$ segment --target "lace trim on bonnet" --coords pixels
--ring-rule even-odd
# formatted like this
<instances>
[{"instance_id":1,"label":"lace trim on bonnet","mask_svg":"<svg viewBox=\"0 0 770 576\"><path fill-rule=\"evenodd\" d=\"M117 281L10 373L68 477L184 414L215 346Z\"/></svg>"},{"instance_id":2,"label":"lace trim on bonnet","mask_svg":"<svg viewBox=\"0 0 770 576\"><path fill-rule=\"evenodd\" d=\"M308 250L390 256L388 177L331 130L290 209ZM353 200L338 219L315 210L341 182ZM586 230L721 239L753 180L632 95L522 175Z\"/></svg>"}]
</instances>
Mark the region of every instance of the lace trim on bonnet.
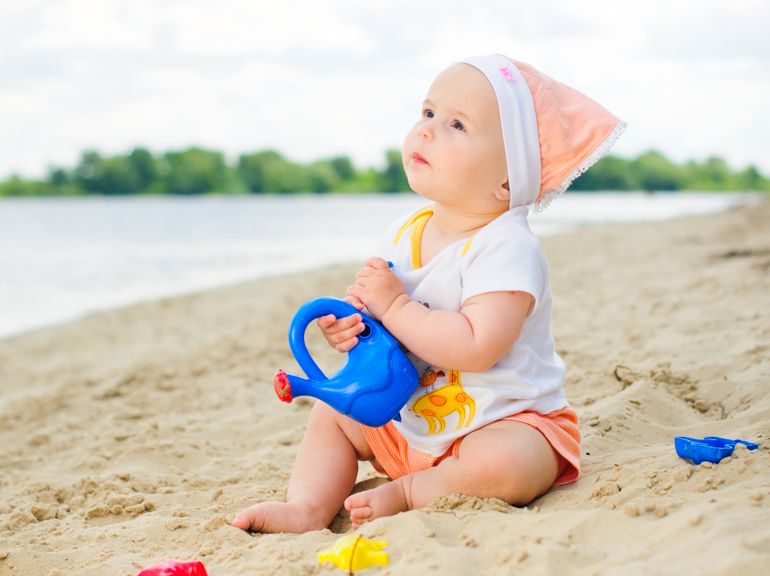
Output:
<instances>
[{"instance_id":1,"label":"lace trim on bonnet","mask_svg":"<svg viewBox=\"0 0 770 576\"><path fill-rule=\"evenodd\" d=\"M572 182L588 170L611 149L625 130L628 125L623 121L619 119L614 128L607 138L576 168L566 177L562 181L558 187L543 192L538 199L532 204L532 211L535 213L540 213L546 209L554 199L560 196L568 189Z\"/></svg>"}]
</instances>

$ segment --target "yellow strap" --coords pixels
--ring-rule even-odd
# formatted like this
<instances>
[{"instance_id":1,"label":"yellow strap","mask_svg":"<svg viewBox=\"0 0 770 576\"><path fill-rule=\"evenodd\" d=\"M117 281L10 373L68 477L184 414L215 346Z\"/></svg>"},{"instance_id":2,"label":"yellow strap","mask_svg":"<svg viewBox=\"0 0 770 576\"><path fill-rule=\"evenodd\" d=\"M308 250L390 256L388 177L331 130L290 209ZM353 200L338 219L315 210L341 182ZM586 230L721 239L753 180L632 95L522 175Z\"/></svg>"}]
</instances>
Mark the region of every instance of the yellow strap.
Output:
<instances>
[{"instance_id":1,"label":"yellow strap","mask_svg":"<svg viewBox=\"0 0 770 576\"><path fill-rule=\"evenodd\" d=\"M428 207L419 211L410 217L402 226L398 232L394 239L394 245L397 245L401 237L404 233L413 223L421 218L432 215L433 211L433 207Z\"/></svg>"},{"instance_id":2,"label":"yellow strap","mask_svg":"<svg viewBox=\"0 0 770 576\"><path fill-rule=\"evenodd\" d=\"M394 245L397 245L403 235L409 227L412 227L410 238L413 270L421 267L421 238L425 227L433 212L433 207L427 207L412 215L402 226L399 230L394 239ZM474 237L473 236L468 239L461 252L461 257L465 256L471 246Z\"/></svg>"},{"instance_id":3,"label":"yellow strap","mask_svg":"<svg viewBox=\"0 0 770 576\"><path fill-rule=\"evenodd\" d=\"M410 238L412 258L412 265L413 269L417 269L421 267L421 240L424 229L427 223L430 218L431 212L415 222L412 228Z\"/></svg>"}]
</instances>

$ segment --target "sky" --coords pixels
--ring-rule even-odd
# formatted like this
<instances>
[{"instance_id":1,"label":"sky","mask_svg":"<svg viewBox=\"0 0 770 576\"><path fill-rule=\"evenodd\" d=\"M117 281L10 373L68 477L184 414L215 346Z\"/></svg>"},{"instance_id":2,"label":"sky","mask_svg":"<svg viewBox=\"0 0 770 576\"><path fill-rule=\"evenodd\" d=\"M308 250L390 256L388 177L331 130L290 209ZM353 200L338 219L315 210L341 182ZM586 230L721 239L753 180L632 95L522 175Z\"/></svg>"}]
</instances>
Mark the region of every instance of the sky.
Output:
<instances>
[{"instance_id":1,"label":"sky","mask_svg":"<svg viewBox=\"0 0 770 576\"><path fill-rule=\"evenodd\" d=\"M219 150L234 162L239 154L273 148L295 161L305 162L342 154L349 155L358 167L383 165L385 149L400 147L404 134L419 117L422 101L433 78L444 68L463 57L497 52L521 60L591 96L629 124L613 153L629 158L653 147L677 162L719 155L737 169L753 164L770 176L770 36L766 32L770 7L768 0L580 0L89 0L0 0L0 180L15 173L32 178L42 177L54 166L73 167L87 148L106 155L127 153L136 145L158 153L196 145Z\"/></svg>"}]
</instances>

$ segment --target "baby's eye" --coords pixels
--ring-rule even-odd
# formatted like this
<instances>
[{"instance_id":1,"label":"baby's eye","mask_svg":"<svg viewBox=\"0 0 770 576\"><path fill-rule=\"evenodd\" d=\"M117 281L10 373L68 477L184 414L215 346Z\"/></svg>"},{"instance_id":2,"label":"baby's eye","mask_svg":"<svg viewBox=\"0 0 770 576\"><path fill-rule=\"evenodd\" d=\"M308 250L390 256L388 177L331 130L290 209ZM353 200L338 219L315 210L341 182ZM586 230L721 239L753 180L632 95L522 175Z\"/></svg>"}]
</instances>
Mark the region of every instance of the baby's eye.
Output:
<instances>
[{"instance_id":1,"label":"baby's eye","mask_svg":"<svg viewBox=\"0 0 770 576\"><path fill-rule=\"evenodd\" d=\"M433 111L429 109L424 109L423 112L423 117L429 118L433 118L434 116Z\"/></svg>"},{"instance_id":2,"label":"baby's eye","mask_svg":"<svg viewBox=\"0 0 770 576\"><path fill-rule=\"evenodd\" d=\"M452 127L458 130L463 131L464 131L464 127L462 123L458 120L456 120L452 123Z\"/></svg>"}]
</instances>

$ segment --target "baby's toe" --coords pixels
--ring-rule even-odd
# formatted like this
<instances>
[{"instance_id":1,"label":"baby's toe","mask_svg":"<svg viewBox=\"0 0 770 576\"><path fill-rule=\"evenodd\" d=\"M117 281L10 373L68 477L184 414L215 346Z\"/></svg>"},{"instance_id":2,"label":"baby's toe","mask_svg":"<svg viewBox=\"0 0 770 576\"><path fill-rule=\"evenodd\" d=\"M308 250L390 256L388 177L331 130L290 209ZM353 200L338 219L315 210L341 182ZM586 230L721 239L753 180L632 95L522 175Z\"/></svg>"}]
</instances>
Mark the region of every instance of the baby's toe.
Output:
<instances>
[{"instance_id":1,"label":"baby's toe","mask_svg":"<svg viewBox=\"0 0 770 576\"><path fill-rule=\"evenodd\" d=\"M243 510L237 514L231 523L232 526L249 531L261 531L264 522L264 518L257 507L252 507Z\"/></svg>"},{"instance_id":2,"label":"baby's toe","mask_svg":"<svg viewBox=\"0 0 770 576\"><path fill-rule=\"evenodd\" d=\"M354 493L347 497L344 502L344 506L346 510L351 511L356 508L370 504L369 491L364 491L362 492Z\"/></svg>"},{"instance_id":3,"label":"baby's toe","mask_svg":"<svg viewBox=\"0 0 770 576\"><path fill-rule=\"evenodd\" d=\"M373 510L370 506L360 506L350 510L350 518L354 525L359 525L364 523L372 519L374 515Z\"/></svg>"}]
</instances>

